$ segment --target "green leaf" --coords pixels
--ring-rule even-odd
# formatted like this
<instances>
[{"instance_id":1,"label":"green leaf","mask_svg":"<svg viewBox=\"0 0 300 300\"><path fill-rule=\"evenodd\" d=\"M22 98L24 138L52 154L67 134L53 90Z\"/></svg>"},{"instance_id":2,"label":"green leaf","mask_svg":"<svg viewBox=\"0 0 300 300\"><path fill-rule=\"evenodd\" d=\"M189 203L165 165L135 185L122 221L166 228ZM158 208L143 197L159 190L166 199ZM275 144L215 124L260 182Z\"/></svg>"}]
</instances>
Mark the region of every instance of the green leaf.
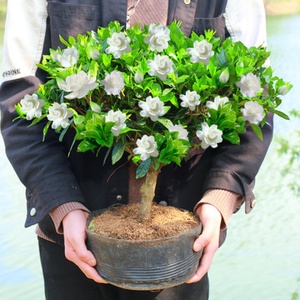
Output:
<instances>
[{"instance_id":1,"label":"green leaf","mask_svg":"<svg viewBox=\"0 0 300 300\"><path fill-rule=\"evenodd\" d=\"M44 136L43 140L44 140L47 133L51 124L51 123L49 120L45 126L44 125L43 132L43 138Z\"/></svg>"},{"instance_id":2,"label":"green leaf","mask_svg":"<svg viewBox=\"0 0 300 300\"><path fill-rule=\"evenodd\" d=\"M105 122L105 119L103 115L99 115L95 113L94 113L91 118L91 119L87 121L86 126L86 131L85 133L87 138L93 139L97 143L102 146L108 147L109 148L113 145L114 137L113 132L112 134L111 130L114 125L114 122Z\"/></svg>"},{"instance_id":3,"label":"green leaf","mask_svg":"<svg viewBox=\"0 0 300 300\"><path fill-rule=\"evenodd\" d=\"M18 117L13 120L15 120L19 118L23 118L26 119L26 116L23 112L21 108L21 107L20 103L19 103L15 105L15 108L18 115Z\"/></svg>"},{"instance_id":4,"label":"green leaf","mask_svg":"<svg viewBox=\"0 0 300 300\"><path fill-rule=\"evenodd\" d=\"M112 155L112 163L113 165L121 159L124 153L126 144L121 141L117 143L116 143L114 147L113 146Z\"/></svg>"},{"instance_id":5,"label":"green leaf","mask_svg":"<svg viewBox=\"0 0 300 300\"><path fill-rule=\"evenodd\" d=\"M150 167L151 163L151 158L150 158L146 159L147 160L141 162L141 163L138 167L136 173L136 179L138 179L144 177L147 173Z\"/></svg>"},{"instance_id":6,"label":"green leaf","mask_svg":"<svg viewBox=\"0 0 300 300\"><path fill-rule=\"evenodd\" d=\"M61 43L68 47L70 46L68 42L60 35L59 34L59 39Z\"/></svg>"},{"instance_id":7,"label":"green leaf","mask_svg":"<svg viewBox=\"0 0 300 300\"><path fill-rule=\"evenodd\" d=\"M282 118L286 120L290 120L289 116L287 115L283 112L277 110L273 110L273 109L270 111Z\"/></svg>"},{"instance_id":8,"label":"green leaf","mask_svg":"<svg viewBox=\"0 0 300 300\"><path fill-rule=\"evenodd\" d=\"M158 149L161 149L162 145L165 143L166 137L162 134L157 133L156 135L155 133L155 140L157 144Z\"/></svg>"},{"instance_id":9,"label":"green leaf","mask_svg":"<svg viewBox=\"0 0 300 300\"><path fill-rule=\"evenodd\" d=\"M71 125L68 126L65 128L63 130L60 134L59 137L59 141L62 142L62 141L70 126Z\"/></svg>"},{"instance_id":10,"label":"green leaf","mask_svg":"<svg viewBox=\"0 0 300 300\"><path fill-rule=\"evenodd\" d=\"M111 61L112 57L111 56L106 54L102 54L101 56L102 60L102 64L103 63L105 68L109 68L111 64Z\"/></svg>"},{"instance_id":11,"label":"green leaf","mask_svg":"<svg viewBox=\"0 0 300 300\"><path fill-rule=\"evenodd\" d=\"M250 125L253 131L262 142L263 140L263 136L261 128L257 125L252 123L250 123Z\"/></svg>"},{"instance_id":12,"label":"green leaf","mask_svg":"<svg viewBox=\"0 0 300 300\"><path fill-rule=\"evenodd\" d=\"M140 155L137 155L133 157L132 160L136 165L140 160Z\"/></svg>"},{"instance_id":13,"label":"green leaf","mask_svg":"<svg viewBox=\"0 0 300 300\"><path fill-rule=\"evenodd\" d=\"M160 117L158 120L158 122L162 124L164 127L168 128L173 125L172 121L166 118Z\"/></svg>"},{"instance_id":14,"label":"green leaf","mask_svg":"<svg viewBox=\"0 0 300 300\"><path fill-rule=\"evenodd\" d=\"M223 139L227 140L228 141L233 144L237 145L240 144L240 138L237 132L235 131L231 131L233 132L226 133L222 135Z\"/></svg>"},{"instance_id":15,"label":"green leaf","mask_svg":"<svg viewBox=\"0 0 300 300\"><path fill-rule=\"evenodd\" d=\"M93 221L91 221L88 226L88 230L89 230L93 232L95 231L95 225Z\"/></svg>"},{"instance_id":16,"label":"green leaf","mask_svg":"<svg viewBox=\"0 0 300 300\"><path fill-rule=\"evenodd\" d=\"M184 83L186 80L187 79L191 76L188 75L183 75L177 78L177 83L176 81L177 84L182 83Z\"/></svg>"},{"instance_id":17,"label":"green leaf","mask_svg":"<svg viewBox=\"0 0 300 300\"><path fill-rule=\"evenodd\" d=\"M223 68L227 66L228 65L228 61L226 55L226 50L223 49L219 52L221 53L216 53L217 62L220 67Z\"/></svg>"},{"instance_id":18,"label":"green leaf","mask_svg":"<svg viewBox=\"0 0 300 300\"><path fill-rule=\"evenodd\" d=\"M69 36L68 41L70 45L74 45L76 42L74 37L73 36Z\"/></svg>"},{"instance_id":19,"label":"green leaf","mask_svg":"<svg viewBox=\"0 0 300 300\"><path fill-rule=\"evenodd\" d=\"M92 150L94 150L96 147L96 145L92 142L88 140L84 140L80 142L77 148L77 151L80 152L86 152Z\"/></svg>"},{"instance_id":20,"label":"green leaf","mask_svg":"<svg viewBox=\"0 0 300 300\"><path fill-rule=\"evenodd\" d=\"M164 164L169 164L172 162L177 163L175 164L180 165L181 161L182 158L186 156L190 147L190 142L182 139L177 139L178 133L176 132L171 132L165 131L165 143L158 146L159 150L160 150L159 161Z\"/></svg>"},{"instance_id":21,"label":"green leaf","mask_svg":"<svg viewBox=\"0 0 300 300\"><path fill-rule=\"evenodd\" d=\"M108 148L104 156L103 162L103 166L104 166L107 160L107 159L109 156L111 152L111 148Z\"/></svg>"},{"instance_id":22,"label":"green leaf","mask_svg":"<svg viewBox=\"0 0 300 300\"><path fill-rule=\"evenodd\" d=\"M80 124L84 124L86 119L84 116L79 115L75 115L73 119L74 120L74 124L77 126Z\"/></svg>"},{"instance_id":23,"label":"green leaf","mask_svg":"<svg viewBox=\"0 0 300 300\"><path fill-rule=\"evenodd\" d=\"M90 101L90 106L92 111L100 113L101 112L101 108L100 105L99 105L96 103L92 101Z\"/></svg>"}]
</instances>

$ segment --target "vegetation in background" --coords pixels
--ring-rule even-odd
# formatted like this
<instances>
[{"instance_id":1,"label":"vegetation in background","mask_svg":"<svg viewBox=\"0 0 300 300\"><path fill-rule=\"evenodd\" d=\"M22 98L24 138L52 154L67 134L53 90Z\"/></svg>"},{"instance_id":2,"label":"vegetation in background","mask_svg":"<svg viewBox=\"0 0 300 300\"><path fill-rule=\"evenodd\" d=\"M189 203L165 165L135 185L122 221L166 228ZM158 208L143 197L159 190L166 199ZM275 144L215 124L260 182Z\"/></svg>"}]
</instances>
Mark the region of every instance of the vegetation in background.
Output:
<instances>
[{"instance_id":1,"label":"vegetation in background","mask_svg":"<svg viewBox=\"0 0 300 300\"><path fill-rule=\"evenodd\" d=\"M272 14L270 15L278 14L282 14L299 13L300 11L300 0L264 0L265 5L267 14ZM0 29L4 27L4 25L6 6L7 0L0 0Z\"/></svg>"},{"instance_id":2,"label":"vegetation in background","mask_svg":"<svg viewBox=\"0 0 300 300\"><path fill-rule=\"evenodd\" d=\"M293 293L291 296L291 300L299 300L300 299L300 295L298 291L299 291L300 289L300 278L297 279L299 289L297 289L299 290L294 292Z\"/></svg>"},{"instance_id":3,"label":"vegetation in background","mask_svg":"<svg viewBox=\"0 0 300 300\"><path fill-rule=\"evenodd\" d=\"M6 11L6 1L8 0L0 0L0 29L4 28L5 13Z\"/></svg>"},{"instance_id":4,"label":"vegetation in background","mask_svg":"<svg viewBox=\"0 0 300 300\"><path fill-rule=\"evenodd\" d=\"M279 15L290 14L299 13L300 11L300 0L264 0L265 8L266 6L266 11L267 15Z\"/></svg>"}]
</instances>

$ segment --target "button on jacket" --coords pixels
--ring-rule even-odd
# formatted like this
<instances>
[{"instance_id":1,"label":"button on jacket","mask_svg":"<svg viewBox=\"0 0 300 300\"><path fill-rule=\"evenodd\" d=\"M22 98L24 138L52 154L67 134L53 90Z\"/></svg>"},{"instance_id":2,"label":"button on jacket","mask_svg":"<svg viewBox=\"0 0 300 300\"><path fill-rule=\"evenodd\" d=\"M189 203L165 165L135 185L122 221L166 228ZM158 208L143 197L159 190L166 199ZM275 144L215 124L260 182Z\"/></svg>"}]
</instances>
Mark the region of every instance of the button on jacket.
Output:
<instances>
[{"instance_id":1,"label":"button on jacket","mask_svg":"<svg viewBox=\"0 0 300 300\"><path fill-rule=\"evenodd\" d=\"M22 120L12 121L16 116L14 107L26 94L35 92L40 82L46 81L45 74L35 67L50 47L55 48L60 45L58 35L65 37L95 29L99 26L106 26L111 20L119 20L121 24L126 25L127 0L87 0L83 1L77 0L50 1L40 0L16 0L8 2L8 6L13 5L19 8L9 10L12 14L7 14L7 22L15 22L19 26L9 26L5 33L6 47L4 51L2 81L0 92L1 118L1 130L5 143L7 155L20 179L26 188L27 206L28 210L25 227L38 223L45 234L57 241L60 241L48 213L63 203L76 201L82 203L91 211L121 202L125 204L128 200L128 167L126 157L115 166L108 164L103 165L104 152L97 157L90 153L78 153L74 150L68 158L73 133L70 129L64 141L60 143L54 131L49 131L46 140L42 142L42 123L28 128L28 121ZM251 211L253 198L252 189L254 180L266 153L272 138L272 116L269 116L268 122L263 129L264 141L260 141L250 129L246 133L241 135L241 145L234 145L224 142L215 149L207 149L202 156L194 155L179 168L173 165L166 166L160 175L156 193L156 202L164 201L168 204L192 210L206 190L217 188L227 190L243 196L246 202L246 211ZM174 19L182 21L182 28L187 35L194 31L201 34L204 29L213 29L224 38L230 35L233 39L242 41L248 46L265 44L265 25L263 1L255 0L201 1L169 0L168 24Z\"/></svg>"}]
</instances>

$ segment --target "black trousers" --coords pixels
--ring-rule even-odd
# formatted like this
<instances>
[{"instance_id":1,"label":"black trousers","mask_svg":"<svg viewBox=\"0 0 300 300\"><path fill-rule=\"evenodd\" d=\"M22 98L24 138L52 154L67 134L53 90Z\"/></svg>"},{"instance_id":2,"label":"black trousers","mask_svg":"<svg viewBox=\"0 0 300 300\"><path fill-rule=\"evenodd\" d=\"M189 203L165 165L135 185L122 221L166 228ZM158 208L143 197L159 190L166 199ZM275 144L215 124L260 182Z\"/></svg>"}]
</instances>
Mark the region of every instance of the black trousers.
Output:
<instances>
[{"instance_id":1,"label":"black trousers","mask_svg":"<svg viewBox=\"0 0 300 300\"><path fill-rule=\"evenodd\" d=\"M64 248L60 245L49 242L43 239L39 238L39 246L40 256L44 279L45 293L45 299L50 300L208 300L208 276L206 275L200 282L192 284L184 284L176 287L158 291L132 291L118 288L112 285L106 284L99 284L87 278L76 265L66 259L64 253Z\"/></svg>"}]
</instances>

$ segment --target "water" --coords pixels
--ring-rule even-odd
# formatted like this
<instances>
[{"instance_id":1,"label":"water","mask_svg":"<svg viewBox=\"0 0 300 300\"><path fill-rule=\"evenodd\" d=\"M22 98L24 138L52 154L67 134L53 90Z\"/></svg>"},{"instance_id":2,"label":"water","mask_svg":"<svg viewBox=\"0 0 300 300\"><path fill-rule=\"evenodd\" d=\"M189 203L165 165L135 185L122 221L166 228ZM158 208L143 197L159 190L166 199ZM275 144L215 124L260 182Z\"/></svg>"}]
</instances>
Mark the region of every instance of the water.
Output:
<instances>
[{"instance_id":1,"label":"water","mask_svg":"<svg viewBox=\"0 0 300 300\"><path fill-rule=\"evenodd\" d=\"M300 291L300 285L297 280L300 276L300 262L299 215L300 211L299 200L287 187L290 178L282 178L279 169L282 163L276 153L277 143L274 141L257 178L256 195L258 204L250 215L245 215L242 208L240 212L232 217L229 226L227 241L216 254L210 273L211 283L211 300L290 300L293 292ZM41 272L34 228L23 229L25 214L24 188L20 183L5 156L3 142L0 138L0 217L1 221L0 234L0 299L5 300L40 300L44 299ZM300 45L300 39L294 36L295 30L300 29L300 15L285 17L276 17L268 18L268 44L272 53L271 60L277 75L291 81L294 85L293 91L285 97L285 102L282 108L286 113L292 108L299 108L300 83L299 62L298 56ZM294 120L289 122L276 118L276 137L280 134L290 136L298 123ZM0 45L0 64L2 50Z\"/></svg>"}]
</instances>

